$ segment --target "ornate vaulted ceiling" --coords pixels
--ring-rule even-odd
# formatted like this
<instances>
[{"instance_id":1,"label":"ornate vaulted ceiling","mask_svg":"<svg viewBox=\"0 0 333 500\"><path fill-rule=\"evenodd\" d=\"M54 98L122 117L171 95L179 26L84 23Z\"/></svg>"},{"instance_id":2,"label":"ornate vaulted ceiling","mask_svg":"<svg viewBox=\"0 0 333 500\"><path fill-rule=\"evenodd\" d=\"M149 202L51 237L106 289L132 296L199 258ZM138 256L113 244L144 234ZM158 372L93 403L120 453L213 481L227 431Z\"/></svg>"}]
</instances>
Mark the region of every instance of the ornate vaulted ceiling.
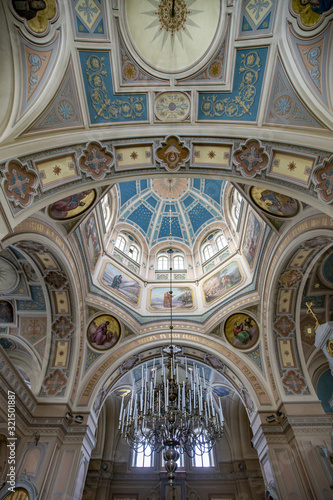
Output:
<instances>
[{"instance_id":1,"label":"ornate vaulted ceiling","mask_svg":"<svg viewBox=\"0 0 333 500\"><path fill-rule=\"evenodd\" d=\"M171 190L167 179L157 179L138 182L133 181L117 184L120 195L120 205L118 215L118 222L126 221L140 230L150 246L163 241L170 241L170 211L171 213L171 230L172 240L180 241L193 248L196 237L201 230L210 223L223 221L223 191L224 185L223 181L204 179L179 179L172 181Z\"/></svg>"},{"instance_id":2,"label":"ornate vaulted ceiling","mask_svg":"<svg viewBox=\"0 0 333 500\"><path fill-rule=\"evenodd\" d=\"M170 0L46 0L47 8L28 20L11 0L0 5L0 28L2 35L0 138L2 268L4 275L1 290L8 320L1 323L3 342L9 353L21 351L21 369L29 370L29 359L35 359L34 392L41 397L71 397L88 407L115 364L114 374L129 353L140 351L145 342L155 344L167 338L169 310L163 303L168 278L156 268L155 254L171 243L184 253L188 268L174 279L178 296L175 314L182 342L199 346L190 352L208 364L202 353L207 348L229 362L230 380L246 373L253 377L249 392L259 407L278 399L277 391L286 395L312 394L306 371L314 353L312 324L308 324L304 304L296 304L296 288L305 296L325 297L316 303L324 320L332 283L327 273L332 235L332 89L329 82L332 53L332 8L319 13L298 1L176 0L174 17ZM262 332L242 350L227 339L225 323L232 313L251 316ZM89 340L88 328L96 318L108 314L120 321L118 342L104 350ZM224 229L230 249L204 263L200 246L219 229ZM139 265L115 248L116 237L122 231L137 240L143 252ZM242 203L238 223L232 213L237 192ZM319 287L309 275L311 268L317 269ZM280 378L276 387L271 383L273 370ZM276 355L274 370L269 361L273 351ZM296 326L301 317L302 333Z\"/></svg>"}]
</instances>

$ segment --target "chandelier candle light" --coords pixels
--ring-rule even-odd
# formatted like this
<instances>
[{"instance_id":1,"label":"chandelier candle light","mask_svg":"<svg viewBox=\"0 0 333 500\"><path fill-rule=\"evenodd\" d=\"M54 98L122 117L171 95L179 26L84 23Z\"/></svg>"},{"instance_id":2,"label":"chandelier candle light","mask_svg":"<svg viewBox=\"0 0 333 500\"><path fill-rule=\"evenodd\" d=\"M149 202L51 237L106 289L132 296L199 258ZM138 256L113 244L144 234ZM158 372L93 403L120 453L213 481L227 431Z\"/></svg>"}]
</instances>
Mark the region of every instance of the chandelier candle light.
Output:
<instances>
[{"instance_id":1,"label":"chandelier candle light","mask_svg":"<svg viewBox=\"0 0 333 500\"><path fill-rule=\"evenodd\" d=\"M224 419L220 399L218 406L213 398L211 385L207 383L203 369L194 364L189 364L185 357L184 361L185 369L180 369L176 354L182 350L172 344L163 350L166 356L162 355L161 366L159 370L154 358L152 366L142 366L141 381L138 388L133 388L131 396L125 408L123 397L119 420L119 427L121 434L132 448L147 455L164 449L164 458L170 486L173 486L179 453L185 453L191 457L209 452L215 443L223 434Z\"/></svg>"},{"instance_id":2,"label":"chandelier candle light","mask_svg":"<svg viewBox=\"0 0 333 500\"><path fill-rule=\"evenodd\" d=\"M209 452L217 440L222 437L224 426L224 421L220 398L218 405L213 395L212 386L206 379L204 369L193 363L183 356L177 360L177 356L183 351L180 347L173 345L172 338L173 327L172 320L172 267L170 267L170 308L171 312L170 331L171 344L161 350L161 358L152 360L150 364L141 365L141 380L139 384L134 384L131 394L126 404L123 396L119 419L119 430L131 448L148 456L155 452L164 451L163 456L170 486L173 488L178 457L184 453L191 457ZM171 216L170 218L170 235L171 233Z\"/></svg>"}]
</instances>

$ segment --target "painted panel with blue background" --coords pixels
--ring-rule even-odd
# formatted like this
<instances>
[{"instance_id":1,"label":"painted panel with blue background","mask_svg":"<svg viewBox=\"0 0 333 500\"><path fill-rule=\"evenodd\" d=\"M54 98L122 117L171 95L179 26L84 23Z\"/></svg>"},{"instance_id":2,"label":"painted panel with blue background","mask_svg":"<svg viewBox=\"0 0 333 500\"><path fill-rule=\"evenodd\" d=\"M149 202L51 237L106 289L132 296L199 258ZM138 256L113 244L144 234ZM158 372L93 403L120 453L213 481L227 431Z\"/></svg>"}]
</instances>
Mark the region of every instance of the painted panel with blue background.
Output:
<instances>
[{"instance_id":1,"label":"painted panel with blue background","mask_svg":"<svg viewBox=\"0 0 333 500\"><path fill-rule=\"evenodd\" d=\"M93 40L98 39L106 39L108 36L106 28L105 15L105 4L104 0L72 0L71 5L74 24L75 35L79 38L85 38Z\"/></svg>"},{"instance_id":2,"label":"painted panel with blue background","mask_svg":"<svg viewBox=\"0 0 333 500\"><path fill-rule=\"evenodd\" d=\"M147 121L147 94L137 94L127 95L121 94L115 95L113 89L113 84L111 68L110 51L79 51L80 60L82 73L90 119L91 124L109 124L114 122Z\"/></svg>"},{"instance_id":3,"label":"painted panel with blue background","mask_svg":"<svg viewBox=\"0 0 333 500\"><path fill-rule=\"evenodd\" d=\"M265 69L268 47L246 49L238 49L236 56L235 72L232 92L199 92L198 117L199 120L256 121Z\"/></svg>"}]
</instances>

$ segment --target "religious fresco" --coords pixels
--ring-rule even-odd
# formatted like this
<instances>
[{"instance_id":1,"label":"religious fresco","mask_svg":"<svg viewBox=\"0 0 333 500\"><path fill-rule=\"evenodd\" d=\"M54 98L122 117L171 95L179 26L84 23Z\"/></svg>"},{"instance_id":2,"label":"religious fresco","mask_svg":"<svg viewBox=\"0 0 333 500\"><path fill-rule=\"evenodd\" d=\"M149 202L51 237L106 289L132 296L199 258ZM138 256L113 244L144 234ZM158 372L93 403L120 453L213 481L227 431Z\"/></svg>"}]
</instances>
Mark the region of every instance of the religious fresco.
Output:
<instances>
[{"instance_id":1,"label":"religious fresco","mask_svg":"<svg viewBox=\"0 0 333 500\"><path fill-rule=\"evenodd\" d=\"M330 10L333 6L333 0L292 0L291 5L294 12L300 15L301 22L304 26L309 27L316 25L321 19L323 15Z\"/></svg>"},{"instance_id":2,"label":"religious fresco","mask_svg":"<svg viewBox=\"0 0 333 500\"><path fill-rule=\"evenodd\" d=\"M101 350L107 350L113 347L118 341L120 337L121 330L120 325L117 319L112 316L108 315L100 315L92 320L89 325L87 331L87 337L90 345L96 349Z\"/></svg>"},{"instance_id":3,"label":"religious fresco","mask_svg":"<svg viewBox=\"0 0 333 500\"><path fill-rule=\"evenodd\" d=\"M258 247L260 232L260 224L258 220L252 211L250 211L245 232L245 237L243 243L243 253L250 267L252 268L255 260L256 252Z\"/></svg>"},{"instance_id":4,"label":"religious fresco","mask_svg":"<svg viewBox=\"0 0 333 500\"><path fill-rule=\"evenodd\" d=\"M174 287L172 295L170 292L170 288L163 287L163 288L158 287L151 290L150 301L150 306L152 309L163 310L169 310L172 302L172 309L189 309L194 307L192 290L188 287Z\"/></svg>"},{"instance_id":5,"label":"religious fresco","mask_svg":"<svg viewBox=\"0 0 333 500\"><path fill-rule=\"evenodd\" d=\"M24 18L28 20L35 18L38 12L46 9L46 5L45 1L41 0L30 0L24 1L12 0L12 4L15 11L19 16Z\"/></svg>"},{"instance_id":6,"label":"religious fresco","mask_svg":"<svg viewBox=\"0 0 333 500\"><path fill-rule=\"evenodd\" d=\"M210 278L204 282L203 289L205 299L206 303L209 303L220 298L223 295L238 285L242 282L242 275L237 263L232 261L231 263L215 274Z\"/></svg>"},{"instance_id":7,"label":"religious fresco","mask_svg":"<svg viewBox=\"0 0 333 500\"><path fill-rule=\"evenodd\" d=\"M118 293L132 302L132 303L137 304L139 300L140 288L139 283L134 280L129 276L121 271L119 269L109 262L108 262L105 267L101 277L101 283L111 289Z\"/></svg>"},{"instance_id":8,"label":"religious fresco","mask_svg":"<svg viewBox=\"0 0 333 500\"><path fill-rule=\"evenodd\" d=\"M78 216L84 213L87 209L91 207L95 200L96 196L95 190L88 190L68 196L54 203L49 207L48 212L51 217L56 220L67 220Z\"/></svg>"},{"instance_id":9,"label":"religious fresco","mask_svg":"<svg viewBox=\"0 0 333 500\"><path fill-rule=\"evenodd\" d=\"M12 6L14 11L18 16L27 21L30 30L35 33L42 35L47 29L49 21L55 17L57 10L56 0L12 0Z\"/></svg>"},{"instance_id":10,"label":"religious fresco","mask_svg":"<svg viewBox=\"0 0 333 500\"><path fill-rule=\"evenodd\" d=\"M286 218L294 217L298 213L300 208L298 201L291 197L287 195L280 193L275 192L268 189L263 188L259 187L252 187L250 191L250 195L255 204L266 213L276 216Z\"/></svg>"},{"instance_id":11,"label":"religious fresco","mask_svg":"<svg viewBox=\"0 0 333 500\"><path fill-rule=\"evenodd\" d=\"M84 225L84 235L87 249L87 253L92 269L94 269L97 263L98 259L101 254L101 248L98 233L95 216L94 214L91 214L88 219Z\"/></svg>"},{"instance_id":12,"label":"religious fresco","mask_svg":"<svg viewBox=\"0 0 333 500\"><path fill-rule=\"evenodd\" d=\"M225 324L224 329L225 336L228 342L234 347L238 349L248 349L255 345L259 337L259 328L257 322L250 315L242 313L238 313L230 316L227 320Z\"/></svg>"}]
</instances>

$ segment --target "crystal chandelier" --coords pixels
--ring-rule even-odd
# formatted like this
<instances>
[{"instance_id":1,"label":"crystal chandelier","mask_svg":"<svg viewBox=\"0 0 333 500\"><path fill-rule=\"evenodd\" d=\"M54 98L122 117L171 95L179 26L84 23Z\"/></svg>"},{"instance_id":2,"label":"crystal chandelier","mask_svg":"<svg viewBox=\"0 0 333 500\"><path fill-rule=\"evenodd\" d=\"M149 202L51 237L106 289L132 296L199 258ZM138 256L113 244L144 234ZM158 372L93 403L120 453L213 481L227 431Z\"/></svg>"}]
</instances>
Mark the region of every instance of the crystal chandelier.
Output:
<instances>
[{"instance_id":1,"label":"crystal chandelier","mask_svg":"<svg viewBox=\"0 0 333 500\"><path fill-rule=\"evenodd\" d=\"M179 356L182 351L180 347L173 345L172 286L172 266L170 266L170 289L169 293L170 301L170 345L162 349L160 358L152 360L149 366L147 363L141 367L141 382L133 386L131 394L126 403L123 396L119 419L120 435L125 438L129 446L137 452L143 453L147 456L162 450L169 484L173 488L179 455L185 453L192 458L196 455L202 455L209 452L217 440L223 436L224 421L220 398L218 405L214 397L211 384L206 380L204 369L200 367L183 356ZM171 225L171 204L170 207L170 238L172 234ZM171 191L171 178L169 187ZM171 248L168 253L173 253Z\"/></svg>"}]
</instances>

